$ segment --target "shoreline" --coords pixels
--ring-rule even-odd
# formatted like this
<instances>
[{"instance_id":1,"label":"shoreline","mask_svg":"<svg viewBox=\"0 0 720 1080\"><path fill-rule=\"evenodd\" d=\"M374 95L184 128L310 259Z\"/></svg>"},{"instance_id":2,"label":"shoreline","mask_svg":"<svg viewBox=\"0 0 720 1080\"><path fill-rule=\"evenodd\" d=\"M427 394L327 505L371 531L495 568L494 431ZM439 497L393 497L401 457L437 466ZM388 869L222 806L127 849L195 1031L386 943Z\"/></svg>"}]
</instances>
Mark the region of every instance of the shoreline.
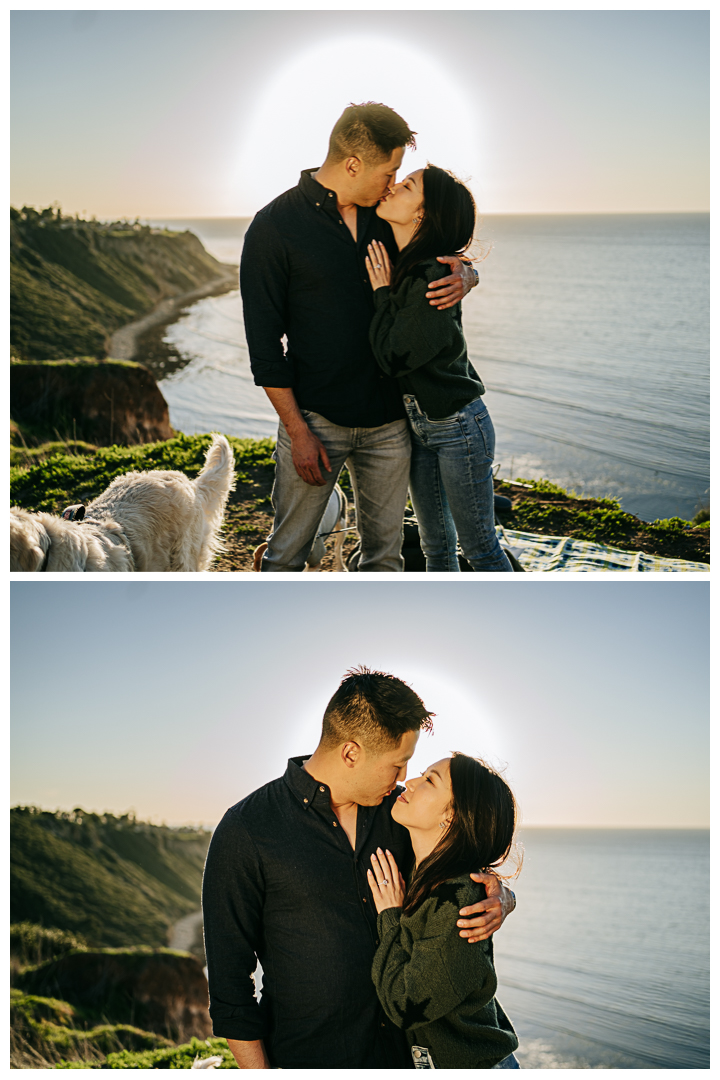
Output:
<instances>
[{"instance_id":1,"label":"shoreline","mask_svg":"<svg viewBox=\"0 0 720 1080\"><path fill-rule=\"evenodd\" d=\"M118 329L110 336L108 344L108 359L134 360L136 355L141 337L157 327L174 322L188 305L205 297L227 291L237 283L238 268L226 263L228 268L226 273L197 288L160 300L148 314Z\"/></svg>"}]
</instances>

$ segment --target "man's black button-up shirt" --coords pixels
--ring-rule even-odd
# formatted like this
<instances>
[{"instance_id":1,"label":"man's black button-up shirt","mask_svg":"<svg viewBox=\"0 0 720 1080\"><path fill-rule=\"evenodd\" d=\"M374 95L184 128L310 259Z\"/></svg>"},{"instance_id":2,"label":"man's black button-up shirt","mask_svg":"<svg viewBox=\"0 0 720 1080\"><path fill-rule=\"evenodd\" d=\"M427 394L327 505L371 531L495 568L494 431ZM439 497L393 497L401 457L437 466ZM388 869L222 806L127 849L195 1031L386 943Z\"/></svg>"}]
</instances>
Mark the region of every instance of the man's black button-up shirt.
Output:
<instances>
[{"instance_id":1,"label":"man's black button-up shirt","mask_svg":"<svg viewBox=\"0 0 720 1080\"><path fill-rule=\"evenodd\" d=\"M271 1066L285 1068L412 1068L404 1036L387 1020L379 1004L370 976L377 942L376 911L367 881L371 853L379 846L392 851L407 881L414 859L408 833L389 814L401 787L375 807L358 807L355 851L333 812L328 788L302 769L303 758L290 759L284 776L262 787L228 810L214 833L208 852L203 884L204 927L213 1029L217 1036L246 1041L264 1039ZM262 998L257 1002L252 975L258 958L263 970Z\"/></svg>"},{"instance_id":2,"label":"man's black button-up shirt","mask_svg":"<svg viewBox=\"0 0 720 1080\"><path fill-rule=\"evenodd\" d=\"M335 194L312 178L310 170L302 172L299 184L274 200L255 216L245 236L240 271L245 328L254 380L258 386L292 388L299 407L319 413L334 424L347 427L376 427L405 417L397 381L384 375L376 363L369 342L369 329L374 313L373 297L364 262L368 244L374 239L384 243L392 259L397 251L390 225L378 218L373 207L357 207L357 242L337 210Z\"/></svg>"}]
</instances>

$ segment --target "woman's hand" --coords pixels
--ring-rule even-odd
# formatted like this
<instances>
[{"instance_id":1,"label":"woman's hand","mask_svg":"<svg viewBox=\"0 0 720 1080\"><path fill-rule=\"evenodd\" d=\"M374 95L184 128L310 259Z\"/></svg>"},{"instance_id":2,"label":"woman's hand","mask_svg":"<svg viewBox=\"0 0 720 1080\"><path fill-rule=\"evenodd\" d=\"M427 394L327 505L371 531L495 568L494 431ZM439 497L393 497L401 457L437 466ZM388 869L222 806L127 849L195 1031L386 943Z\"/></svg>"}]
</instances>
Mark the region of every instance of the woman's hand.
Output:
<instances>
[{"instance_id":1,"label":"woman's hand","mask_svg":"<svg viewBox=\"0 0 720 1080\"><path fill-rule=\"evenodd\" d=\"M378 913L383 910L402 906L405 894L405 884L392 854L388 851L383 852L379 847L377 853L372 855L372 870L368 870L368 880Z\"/></svg>"},{"instance_id":2,"label":"woman's hand","mask_svg":"<svg viewBox=\"0 0 720 1080\"><path fill-rule=\"evenodd\" d=\"M365 260L370 282L373 290L390 285L392 265L383 244L374 240L368 247L369 255Z\"/></svg>"}]
</instances>

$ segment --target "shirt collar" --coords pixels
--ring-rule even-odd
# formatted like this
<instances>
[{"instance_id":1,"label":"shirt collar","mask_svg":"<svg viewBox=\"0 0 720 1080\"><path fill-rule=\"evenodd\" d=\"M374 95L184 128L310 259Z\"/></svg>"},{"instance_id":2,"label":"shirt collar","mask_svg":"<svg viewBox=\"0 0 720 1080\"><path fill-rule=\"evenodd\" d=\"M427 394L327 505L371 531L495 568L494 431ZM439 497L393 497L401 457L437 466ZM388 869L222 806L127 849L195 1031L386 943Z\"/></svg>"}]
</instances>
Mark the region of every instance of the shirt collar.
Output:
<instances>
[{"instance_id":1,"label":"shirt collar","mask_svg":"<svg viewBox=\"0 0 720 1080\"><path fill-rule=\"evenodd\" d=\"M308 809L316 798L320 802L329 801L330 796L328 786L317 780L303 768L304 762L308 760L311 755L307 755L289 759L284 779L290 790L303 808ZM406 789L400 785L396 785L395 789L383 800L383 804L387 803L388 807L392 807L396 799ZM375 811L377 807L363 807L359 805L359 809L366 811Z\"/></svg>"},{"instance_id":2,"label":"shirt collar","mask_svg":"<svg viewBox=\"0 0 720 1080\"><path fill-rule=\"evenodd\" d=\"M297 800L304 809L308 809L315 799L329 801L329 790L327 786L316 779L303 769L303 764L312 755L307 755L289 759L287 768L284 777L286 783Z\"/></svg>"},{"instance_id":3,"label":"shirt collar","mask_svg":"<svg viewBox=\"0 0 720 1080\"><path fill-rule=\"evenodd\" d=\"M335 210L337 200L336 193L325 187L312 177L312 173L316 172L319 167L313 169L303 170L300 177L299 186L300 190L316 210Z\"/></svg>"}]
</instances>

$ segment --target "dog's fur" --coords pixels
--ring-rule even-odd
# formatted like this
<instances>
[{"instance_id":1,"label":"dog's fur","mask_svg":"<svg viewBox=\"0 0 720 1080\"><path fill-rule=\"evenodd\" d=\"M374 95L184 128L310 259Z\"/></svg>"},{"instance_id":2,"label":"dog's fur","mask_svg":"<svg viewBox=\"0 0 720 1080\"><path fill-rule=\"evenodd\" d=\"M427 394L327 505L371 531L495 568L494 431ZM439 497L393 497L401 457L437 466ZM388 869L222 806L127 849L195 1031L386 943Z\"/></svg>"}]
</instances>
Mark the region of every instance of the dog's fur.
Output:
<instances>
[{"instance_id":1,"label":"dog's fur","mask_svg":"<svg viewBox=\"0 0 720 1080\"><path fill-rule=\"evenodd\" d=\"M226 437L215 434L208 450L203 468L193 482L179 471L129 472L115 479L103 494L89 504L82 522L68 521L46 513L32 513L19 508L11 509L10 571L37 572L43 569L49 572L194 572L207 570L214 556L223 550L219 533L228 496L235 479L233 454Z\"/></svg>"},{"instance_id":2,"label":"dog's fur","mask_svg":"<svg viewBox=\"0 0 720 1080\"><path fill-rule=\"evenodd\" d=\"M321 559L329 552L333 553L332 572L348 572L343 559L343 545L345 540L348 514L348 503L346 495L339 486L335 485L330 495L316 536L303 572L316 572L320 570ZM268 546L266 541L255 549L253 557L253 571L261 572L262 558Z\"/></svg>"}]
</instances>

